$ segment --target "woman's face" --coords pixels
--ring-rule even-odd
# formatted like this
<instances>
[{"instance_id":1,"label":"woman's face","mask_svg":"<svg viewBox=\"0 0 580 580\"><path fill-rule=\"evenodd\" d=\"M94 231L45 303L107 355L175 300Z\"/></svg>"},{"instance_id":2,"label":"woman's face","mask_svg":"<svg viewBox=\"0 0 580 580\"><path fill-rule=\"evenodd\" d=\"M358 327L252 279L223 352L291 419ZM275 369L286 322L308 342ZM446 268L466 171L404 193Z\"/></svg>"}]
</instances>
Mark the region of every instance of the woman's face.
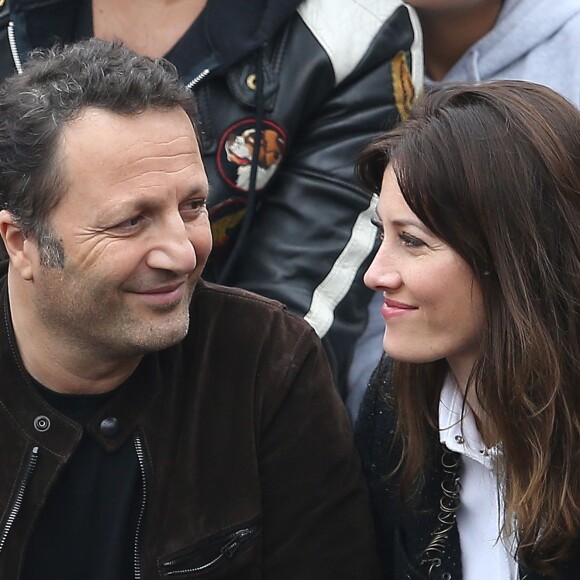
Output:
<instances>
[{"instance_id":1,"label":"woman's face","mask_svg":"<svg viewBox=\"0 0 580 580\"><path fill-rule=\"evenodd\" d=\"M381 246L365 276L365 283L369 288L383 293L384 298L381 313L387 323L383 341L385 351L395 359L408 362L427 362L446 358L456 375L469 373L478 354L484 319L484 308L480 288L466 262L450 247L434 235L417 217L405 202L390 164L384 175L377 210L377 224L383 233Z\"/></svg>"}]
</instances>

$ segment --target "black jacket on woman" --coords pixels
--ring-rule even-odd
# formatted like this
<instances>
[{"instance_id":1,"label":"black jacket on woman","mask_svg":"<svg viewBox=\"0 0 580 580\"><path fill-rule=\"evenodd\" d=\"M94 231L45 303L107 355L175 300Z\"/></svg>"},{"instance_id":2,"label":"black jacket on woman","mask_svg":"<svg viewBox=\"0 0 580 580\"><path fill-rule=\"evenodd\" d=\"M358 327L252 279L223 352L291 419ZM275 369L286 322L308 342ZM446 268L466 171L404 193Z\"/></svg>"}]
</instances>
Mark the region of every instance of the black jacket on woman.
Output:
<instances>
[{"instance_id":1,"label":"black jacket on woman","mask_svg":"<svg viewBox=\"0 0 580 580\"><path fill-rule=\"evenodd\" d=\"M400 447L393 443L396 420L392 394L390 359L385 356L370 382L359 416L355 432L356 441L370 489L381 558L385 572L384 578L390 580L462 580L460 541L456 523L451 526L442 525L438 518L442 513L440 502L445 502L442 486L448 489L452 488L454 477L461 477L460 469L449 469L458 459L457 455L444 449L439 440L439 433L434 430L428 464L425 468L425 483L419 494L409 502L401 500L398 476L387 477L396 468L400 455ZM520 568L520 580L542 580L548 578L562 580L580 580L580 540L571 561L560 567L558 576L546 576ZM427 547L435 543L438 549L426 552Z\"/></svg>"}]
</instances>

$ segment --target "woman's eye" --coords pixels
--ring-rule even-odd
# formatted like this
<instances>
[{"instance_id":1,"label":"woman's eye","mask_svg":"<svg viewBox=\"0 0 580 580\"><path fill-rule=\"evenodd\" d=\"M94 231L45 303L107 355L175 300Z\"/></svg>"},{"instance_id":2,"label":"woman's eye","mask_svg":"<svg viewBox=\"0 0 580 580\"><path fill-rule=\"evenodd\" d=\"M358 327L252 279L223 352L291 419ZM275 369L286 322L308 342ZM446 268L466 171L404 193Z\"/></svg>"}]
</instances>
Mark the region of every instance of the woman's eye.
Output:
<instances>
[{"instance_id":1,"label":"woman's eye","mask_svg":"<svg viewBox=\"0 0 580 580\"><path fill-rule=\"evenodd\" d=\"M419 239L405 232L400 232L399 237L402 242L404 246L411 248L417 248L425 245L425 243Z\"/></svg>"},{"instance_id":2,"label":"woman's eye","mask_svg":"<svg viewBox=\"0 0 580 580\"><path fill-rule=\"evenodd\" d=\"M383 241L384 239L384 231L382 222L377 218L373 217L370 219L372 225L376 228L376 236L378 240Z\"/></svg>"}]
</instances>

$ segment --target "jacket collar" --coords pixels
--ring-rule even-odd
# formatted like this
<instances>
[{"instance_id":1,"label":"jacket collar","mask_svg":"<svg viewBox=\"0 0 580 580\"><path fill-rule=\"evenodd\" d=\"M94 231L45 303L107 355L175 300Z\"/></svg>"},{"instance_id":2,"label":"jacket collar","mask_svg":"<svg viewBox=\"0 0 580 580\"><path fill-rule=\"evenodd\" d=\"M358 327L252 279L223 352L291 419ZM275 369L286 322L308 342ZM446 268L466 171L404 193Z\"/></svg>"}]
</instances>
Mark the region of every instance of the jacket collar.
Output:
<instances>
[{"instance_id":1,"label":"jacket collar","mask_svg":"<svg viewBox=\"0 0 580 580\"><path fill-rule=\"evenodd\" d=\"M63 460L71 454L83 433L81 427L55 411L40 395L32 385L28 374L25 370L16 342L11 320L6 277L5 272L7 264L3 262L2 267L4 274L1 279L0 310L0 365L3 377L0 383L0 404L14 422L19 430L32 445L42 446L58 457ZM47 429L39 430L38 421L42 418L45 422L48 418Z\"/></svg>"},{"instance_id":2,"label":"jacket collar","mask_svg":"<svg viewBox=\"0 0 580 580\"><path fill-rule=\"evenodd\" d=\"M83 428L57 411L46 402L32 384L22 361L15 338L11 320L6 274L7 264L3 263L0 267L0 366L3 376L0 382L0 405L15 423L19 431L34 445L41 446L63 460L71 454L82 436ZM107 401L87 426L87 431L108 451L115 451L144 423L146 415L162 392L162 386L171 381L171 373L176 368L175 359L181 355L182 343L161 352L149 354L144 357L133 375L118 388L116 395ZM101 429L102 420L114 418L117 428L115 433ZM45 430L38 430L37 421L39 417L47 418L50 426Z\"/></svg>"},{"instance_id":3,"label":"jacket collar","mask_svg":"<svg viewBox=\"0 0 580 580\"><path fill-rule=\"evenodd\" d=\"M35 48L47 48L52 46L56 40L67 43L74 40L75 26L78 10L81 3L76 0L9 0L10 18L14 24L17 44L21 60L24 62L28 53Z\"/></svg>"},{"instance_id":4,"label":"jacket collar","mask_svg":"<svg viewBox=\"0 0 580 580\"><path fill-rule=\"evenodd\" d=\"M270 39L279 28L287 22L302 0L246 0L242 11L238 0L209 0L203 15L207 46L211 54L195 55L194 71L180 71L185 78L194 74L200 63L213 62L217 68L223 69L243 59ZM52 46L57 39L66 43L74 40L76 19L81 2L77 0L10 0L10 18L14 22L20 55L24 63L26 54L34 48L47 48Z\"/></svg>"},{"instance_id":5,"label":"jacket collar","mask_svg":"<svg viewBox=\"0 0 580 580\"><path fill-rule=\"evenodd\" d=\"M241 60L270 40L278 29L288 22L302 0L247 0L241 10L239 0L208 0L205 12L206 31L209 43L214 48L220 67L225 68Z\"/></svg>"}]
</instances>

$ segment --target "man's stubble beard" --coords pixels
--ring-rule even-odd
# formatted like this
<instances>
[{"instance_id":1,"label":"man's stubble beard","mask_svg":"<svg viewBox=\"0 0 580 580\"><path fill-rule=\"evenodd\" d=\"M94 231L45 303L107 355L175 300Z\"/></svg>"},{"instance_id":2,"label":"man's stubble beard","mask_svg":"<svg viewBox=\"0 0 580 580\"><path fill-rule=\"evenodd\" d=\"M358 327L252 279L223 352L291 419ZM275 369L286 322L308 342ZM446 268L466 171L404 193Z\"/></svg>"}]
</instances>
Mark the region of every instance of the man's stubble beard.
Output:
<instances>
[{"instance_id":1,"label":"man's stubble beard","mask_svg":"<svg viewBox=\"0 0 580 580\"><path fill-rule=\"evenodd\" d=\"M117 359L139 356L168 348L183 340L188 332L190 320L189 307L198 276L192 277L186 282L188 287L182 299L177 302L152 308L153 312L162 316L160 321L148 321L134 312L124 300L114 300L119 294L110 291L108 287L91 284L91 279L77 273L72 275L75 279L71 285L70 279L71 273L64 269L48 268L43 291L37 295L36 308L42 323L47 327L57 340L64 341L68 348L83 352L90 357ZM176 311L172 317L171 311Z\"/></svg>"}]
</instances>

